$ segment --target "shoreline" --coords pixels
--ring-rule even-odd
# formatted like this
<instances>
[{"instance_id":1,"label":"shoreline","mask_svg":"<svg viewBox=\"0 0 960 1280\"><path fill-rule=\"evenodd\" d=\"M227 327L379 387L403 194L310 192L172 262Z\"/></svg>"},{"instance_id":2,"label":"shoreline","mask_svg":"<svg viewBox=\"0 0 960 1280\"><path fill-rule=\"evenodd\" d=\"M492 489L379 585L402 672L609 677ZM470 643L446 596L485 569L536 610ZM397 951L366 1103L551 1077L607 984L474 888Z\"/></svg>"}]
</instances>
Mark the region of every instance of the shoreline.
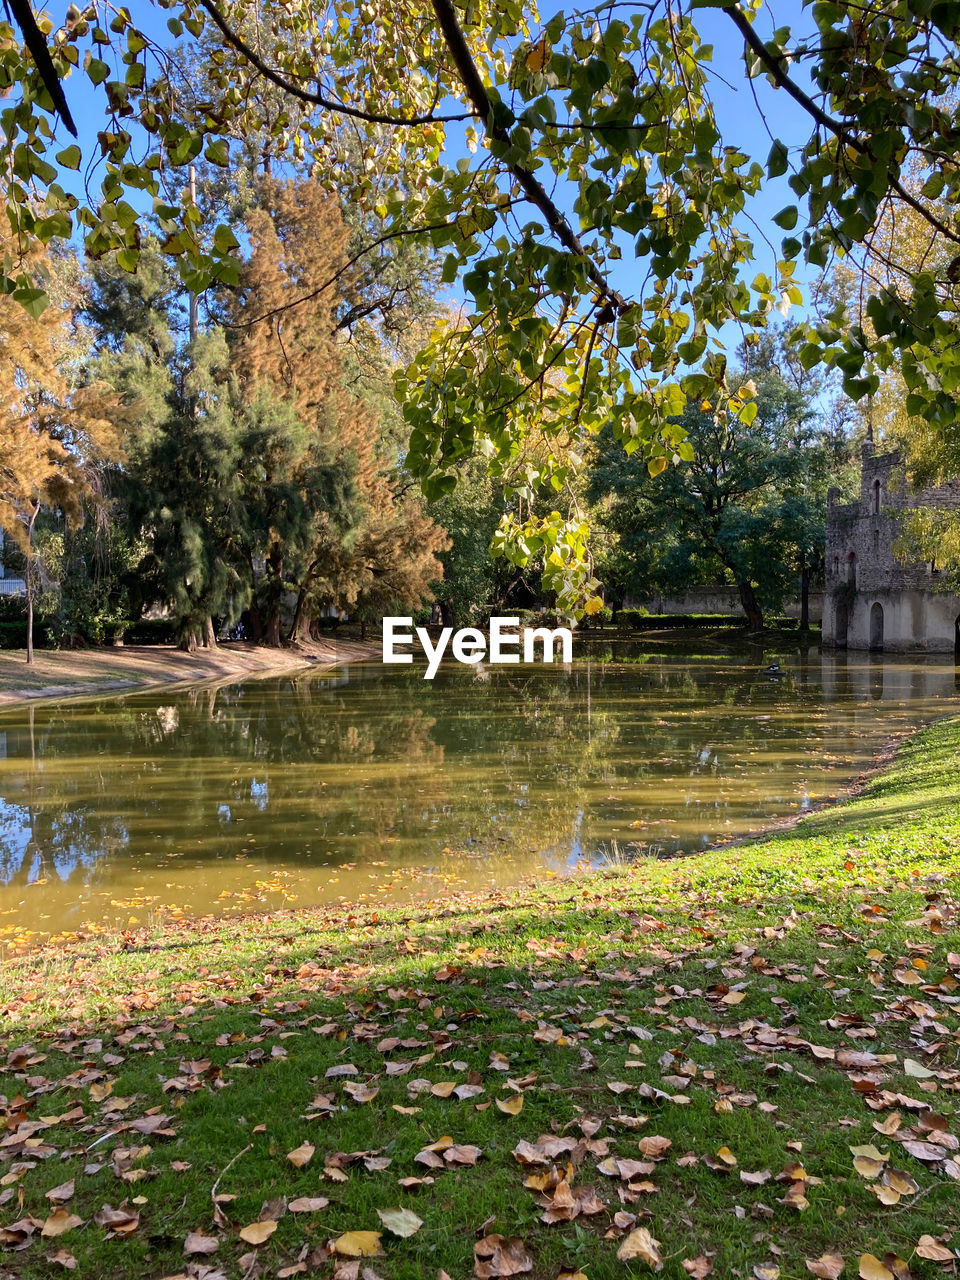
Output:
<instances>
[{"instance_id":1,"label":"shoreline","mask_svg":"<svg viewBox=\"0 0 960 1280\"><path fill-rule=\"evenodd\" d=\"M275 649L240 641L223 642L214 650L197 650L191 654L169 645L126 646L83 650L38 650L32 667L27 666L23 650L0 651L0 710L38 702L134 692L141 690L195 684L222 683L338 666L345 662L370 660L378 655L379 647L372 643L349 640L332 640Z\"/></svg>"},{"instance_id":2,"label":"shoreline","mask_svg":"<svg viewBox=\"0 0 960 1280\"><path fill-rule=\"evenodd\" d=\"M500 913L534 908L545 884L532 872L502 889L456 890L446 893L441 901L417 899L381 904L344 901L212 915L181 916L131 928L106 927L89 931L68 930L6 954L0 937L0 966L71 957L90 960L114 946L126 954L148 955L171 945L187 949L223 943L217 933L233 936L245 930L279 929L285 934L316 934L354 930L375 933L379 927L422 926L467 914L488 918ZM859 801L896 766L902 753L937 727L953 721L960 727L960 713L952 712L888 740L872 761L843 789L800 814L788 815L726 842L714 842L701 849L653 859L639 858L548 877L546 882L553 894L598 891L622 877L632 878L652 868L667 876L673 871L677 876L698 863L723 859L741 849L762 858L765 846L784 838L808 839L806 824L831 820Z\"/></svg>"},{"instance_id":3,"label":"shoreline","mask_svg":"<svg viewBox=\"0 0 960 1280\"><path fill-rule=\"evenodd\" d=\"M922 729L854 796L752 844L473 895L444 895L415 909L309 908L86 936L0 964L0 1051L6 1180L0 1235L21 1280L49 1280L52 1262L104 1280L201 1274L189 1257L213 1254L219 1274L293 1274L358 1276L363 1257L373 1258L372 1276L408 1280L494 1274L483 1259L508 1246L536 1279L626 1276L638 1242L664 1276L895 1274L878 1259L910 1259L910 1275L933 1277L914 1257L956 1259L953 1225L960 1174L957 1039L960 1034L960 715ZM572 1236L565 1224L582 1215L592 1228Z\"/></svg>"}]
</instances>

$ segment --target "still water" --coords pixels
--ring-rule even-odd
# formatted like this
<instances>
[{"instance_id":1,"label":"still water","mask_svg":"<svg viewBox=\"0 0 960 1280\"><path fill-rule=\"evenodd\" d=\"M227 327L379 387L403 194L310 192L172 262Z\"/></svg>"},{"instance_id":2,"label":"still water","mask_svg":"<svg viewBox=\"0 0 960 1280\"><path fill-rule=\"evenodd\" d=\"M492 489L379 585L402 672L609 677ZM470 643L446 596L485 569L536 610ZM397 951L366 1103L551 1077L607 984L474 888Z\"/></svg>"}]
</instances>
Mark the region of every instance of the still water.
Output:
<instances>
[{"instance_id":1,"label":"still water","mask_svg":"<svg viewBox=\"0 0 960 1280\"><path fill-rule=\"evenodd\" d=\"M440 900L452 889L506 885L529 873L562 874L583 864L692 851L794 814L840 791L890 738L960 707L953 663L794 653L669 655L600 644L569 667L468 668L454 663L428 683L417 670L369 663L281 678L24 708L0 716L0 953L28 930L40 935L96 924L150 923L163 917L256 910L346 900L366 905L416 897Z\"/></svg>"}]
</instances>

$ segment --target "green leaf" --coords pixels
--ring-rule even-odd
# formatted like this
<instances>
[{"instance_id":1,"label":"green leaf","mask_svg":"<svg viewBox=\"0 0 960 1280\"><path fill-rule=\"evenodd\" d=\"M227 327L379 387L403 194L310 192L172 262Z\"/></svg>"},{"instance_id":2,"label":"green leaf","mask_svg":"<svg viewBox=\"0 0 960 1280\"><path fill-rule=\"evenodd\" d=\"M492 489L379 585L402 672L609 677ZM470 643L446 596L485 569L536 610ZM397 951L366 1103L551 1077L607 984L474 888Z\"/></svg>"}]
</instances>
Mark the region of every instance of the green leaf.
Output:
<instances>
[{"instance_id":1,"label":"green leaf","mask_svg":"<svg viewBox=\"0 0 960 1280\"><path fill-rule=\"evenodd\" d=\"M104 82L110 74L110 68L108 64L97 58L91 58L86 67L87 75L94 85L98 85Z\"/></svg>"},{"instance_id":2,"label":"green leaf","mask_svg":"<svg viewBox=\"0 0 960 1280\"><path fill-rule=\"evenodd\" d=\"M239 242L233 231L228 226L220 224L216 229L214 233L213 242L214 250L219 254L224 255L235 248L239 247Z\"/></svg>"},{"instance_id":3,"label":"green leaf","mask_svg":"<svg viewBox=\"0 0 960 1280\"><path fill-rule=\"evenodd\" d=\"M68 169L75 170L79 169L82 156L79 146L72 144L56 154L56 159L59 164Z\"/></svg>"},{"instance_id":4,"label":"green leaf","mask_svg":"<svg viewBox=\"0 0 960 1280\"><path fill-rule=\"evenodd\" d=\"M14 290L13 297L27 312L33 319L39 319L49 303L48 295L43 289L22 287Z\"/></svg>"},{"instance_id":5,"label":"green leaf","mask_svg":"<svg viewBox=\"0 0 960 1280\"><path fill-rule=\"evenodd\" d=\"M798 210L796 206L791 205L786 207L773 217L773 222L785 230L792 230L796 225L798 218Z\"/></svg>"},{"instance_id":6,"label":"green leaf","mask_svg":"<svg viewBox=\"0 0 960 1280\"><path fill-rule=\"evenodd\" d=\"M213 141L205 148L204 155L209 162L220 167L229 167L230 161L228 140L221 138Z\"/></svg>"},{"instance_id":7,"label":"green leaf","mask_svg":"<svg viewBox=\"0 0 960 1280\"><path fill-rule=\"evenodd\" d=\"M136 271L140 258L140 251L135 248L126 247L118 250L115 256L117 264L126 272L131 273Z\"/></svg>"},{"instance_id":8,"label":"green leaf","mask_svg":"<svg viewBox=\"0 0 960 1280\"><path fill-rule=\"evenodd\" d=\"M768 178L774 178L785 173L788 167L788 154L787 147L780 140L775 140L768 156L766 166Z\"/></svg>"}]
</instances>

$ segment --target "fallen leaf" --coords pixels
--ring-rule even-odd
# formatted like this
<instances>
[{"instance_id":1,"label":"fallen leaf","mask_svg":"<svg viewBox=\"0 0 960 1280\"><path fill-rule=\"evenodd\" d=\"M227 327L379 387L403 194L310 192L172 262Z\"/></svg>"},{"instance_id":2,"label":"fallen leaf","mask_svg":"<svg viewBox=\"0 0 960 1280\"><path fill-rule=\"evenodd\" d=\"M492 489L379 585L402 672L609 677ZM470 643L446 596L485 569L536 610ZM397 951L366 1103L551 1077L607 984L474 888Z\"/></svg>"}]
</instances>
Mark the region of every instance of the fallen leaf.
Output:
<instances>
[{"instance_id":1,"label":"fallen leaf","mask_svg":"<svg viewBox=\"0 0 960 1280\"><path fill-rule=\"evenodd\" d=\"M272 1236L277 1229L277 1220L268 1219L255 1222L239 1230L239 1236L244 1242L256 1246L263 1244Z\"/></svg>"},{"instance_id":2,"label":"fallen leaf","mask_svg":"<svg viewBox=\"0 0 960 1280\"><path fill-rule=\"evenodd\" d=\"M807 1259L805 1264L809 1272L822 1280L838 1280L842 1273L844 1266L843 1258L836 1254L823 1254L819 1259Z\"/></svg>"},{"instance_id":3,"label":"fallen leaf","mask_svg":"<svg viewBox=\"0 0 960 1280\"><path fill-rule=\"evenodd\" d=\"M496 1105L499 1110L504 1113L513 1116L519 1115L524 1105L524 1097L520 1094L516 1094L506 1099L496 1098Z\"/></svg>"},{"instance_id":4,"label":"fallen leaf","mask_svg":"<svg viewBox=\"0 0 960 1280\"><path fill-rule=\"evenodd\" d=\"M41 1230L41 1236L45 1238L53 1238L58 1237L66 1232L82 1225L84 1220L77 1215L69 1213L64 1208L58 1208L45 1221Z\"/></svg>"},{"instance_id":5,"label":"fallen leaf","mask_svg":"<svg viewBox=\"0 0 960 1280\"><path fill-rule=\"evenodd\" d=\"M501 1277L507 1277L526 1273L533 1270L533 1262L522 1240L518 1237L506 1238L497 1234L482 1237L474 1246L475 1276L480 1280L497 1280Z\"/></svg>"},{"instance_id":6,"label":"fallen leaf","mask_svg":"<svg viewBox=\"0 0 960 1280\"><path fill-rule=\"evenodd\" d=\"M862 1254L859 1261L859 1273L860 1280L895 1280L893 1273L877 1258L871 1254Z\"/></svg>"},{"instance_id":7,"label":"fallen leaf","mask_svg":"<svg viewBox=\"0 0 960 1280\"><path fill-rule=\"evenodd\" d=\"M401 1208L392 1208L384 1210L377 1210L378 1215L385 1228L394 1235L401 1238L407 1238L415 1234L423 1224L422 1220L409 1209Z\"/></svg>"},{"instance_id":8,"label":"fallen leaf","mask_svg":"<svg viewBox=\"0 0 960 1280\"><path fill-rule=\"evenodd\" d=\"M184 1253L188 1255L205 1255L214 1253L218 1249L219 1242L217 1238L204 1235L198 1232L190 1232L186 1238L184 1246Z\"/></svg>"},{"instance_id":9,"label":"fallen leaf","mask_svg":"<svg viewBox=\"0 0 960 1280\"><path fill-rule=\"evenodd\" d=\"M347 1257L355 1258L373 1256L382 1256L383 1252L381 1245L381 1233L373 1231L352 1231L343 1234L332 1242L332 1247L337 1253Z\"/></svg>"},{"instance_id":10,"label":"fallen leaf","mask_svg":"<svg viewBox=\"0 0 960 1280\"><path fill-rule=\"evenodd\" d=\"M918 1256L927 1260L938 1262L952 1262L957 1260L957 1254L941 1245L932 1235L924 1234L920 1238L915 1251Z\"/></svg>"},{"instance_id":11,"label":"fallen leaf","mask_svg":"<svg viewBox=\"0 0 960 1280\"><path fill-rule=\"evenodd\" d=\"M287 1153L287 1158L296 1168L301 1168L308 1164L312 1158L315 1152L315 1147L308 1142L304 1142L297 1148Z\"/></svg>"},{"instance_id":12,"label":"fallen leaf","mask_svg":"<svg viewBox=\"0 0 960 1280\"><path fill-rule=\"evenodd\" d=\"M289 1203L288 1208L292 1213L316 1212L320 1211L328 1206L329 1200L324 1197L299 1197Z\"/></svg>"},{"instance_id":13,"label":"fallen leaf","mask_svg":"<svg viewBox=\"0 0 960 1280\"><path fill-rule=\"evenodd\" d=\"M714 1265L711 1256L701 1255L694 1259L682 1259L682 1265L685 1271L695 1280L704 1280L713 1273Z\"/></svg>"},{"instance_id":14,"label":"fallen leaf","mask_svg":"<svg viewBox=\"0 0 960 1280\"><path fill-rule=\"evenodd\" d=\"M629 1261L635 1259L640 1259L656 1272L662 1271L663 1261L659 1243L646 1228L641 1227L634 1230L626 1237L617 1252L617 1258L622 1261Z\"/></svg>"}]
</instances>

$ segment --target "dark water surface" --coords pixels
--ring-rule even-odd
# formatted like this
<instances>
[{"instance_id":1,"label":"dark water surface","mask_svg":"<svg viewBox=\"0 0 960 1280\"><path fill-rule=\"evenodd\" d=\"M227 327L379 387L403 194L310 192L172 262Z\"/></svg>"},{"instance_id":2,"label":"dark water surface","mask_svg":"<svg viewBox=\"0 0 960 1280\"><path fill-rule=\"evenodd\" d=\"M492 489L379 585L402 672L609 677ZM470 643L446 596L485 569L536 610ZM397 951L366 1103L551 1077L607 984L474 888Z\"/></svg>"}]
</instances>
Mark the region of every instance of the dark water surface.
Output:
<instances>
[{"instance_id":1,"label":"dark water surface","mask_svg":"<svg viewBox=\"0 0 960 1280\"><path fill-rule=\"evenodd\" d=\"M773 654L666 655L601 644L571 667L444 667L432 683L419 670L368 663L304 675L19 709L0 716L0 945L20 942L25 930L50 934L94 923L147 923L164 915L216 913L345 900L369 904L419 896L440 900L450 889L505 885L530 872L564 873L584 863L693 850L796 813L840 791L891 737L960 707L953 663L781 653L781 674L767 672Z\"/></svg>"}]
</instances>

